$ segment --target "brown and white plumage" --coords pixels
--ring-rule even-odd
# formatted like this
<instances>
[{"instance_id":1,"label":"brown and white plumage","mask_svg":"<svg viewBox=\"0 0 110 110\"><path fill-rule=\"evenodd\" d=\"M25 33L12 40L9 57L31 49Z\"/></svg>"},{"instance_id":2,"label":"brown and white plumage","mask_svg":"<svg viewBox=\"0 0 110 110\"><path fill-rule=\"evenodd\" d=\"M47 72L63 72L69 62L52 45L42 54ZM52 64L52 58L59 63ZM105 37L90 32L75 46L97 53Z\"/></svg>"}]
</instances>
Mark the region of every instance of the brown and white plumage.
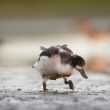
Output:
<instances>
[{"instance_id":1,"label":"brown and white plumage","mask_svg":"<svg viewBox=\"0 0 110 110\"><path fill-rule=\"evenodd\" d=\"M85 75L84 68L85 62L83 58L77 55L73 55L73 52L66 46L68 45L58 45L56 46L52 46L48 48L42 47L40 47L42 51L39 56L39 58L37 62L35 63L33 67L37 69L40 73L43 79L44 79L43 86L44 92L46 89L46 82L48 79L53 80L55 80L59 78L63 77L64 79L65 84L69 84L70 89L74 89L72 81L67 81L67 77L71 76L73 74L73 70L74 68L78 70L84 78L87 78L86 73Z\"/></svg>"}]
</instances>

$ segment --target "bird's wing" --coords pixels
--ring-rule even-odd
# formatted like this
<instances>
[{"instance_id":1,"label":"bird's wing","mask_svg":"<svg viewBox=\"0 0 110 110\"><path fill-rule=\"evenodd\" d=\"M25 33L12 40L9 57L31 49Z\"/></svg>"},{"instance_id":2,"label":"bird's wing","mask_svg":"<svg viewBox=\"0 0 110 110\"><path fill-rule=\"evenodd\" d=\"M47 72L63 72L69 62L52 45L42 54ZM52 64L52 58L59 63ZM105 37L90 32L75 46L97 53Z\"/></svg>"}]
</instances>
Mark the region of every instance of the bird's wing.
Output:
<instances>
[{"instance_id":1,"label":"bird's wing","mask_svg":"<svg viewBox=\"0 0 110 110\"><path fill-rule=\"evenodd\" d=\"M67 52L61 52L63 53L59 53L61 59L61 63L65 64L70 58L71 56L72 55Z\"/></svg>"},{"instance_id":2,"label":"bird's wing","mask_svg":"<svg viewBox=\"0 0 110 110\"><path fill-rule=\"evenodd\" d=\"M69 46L66 44L61 45L64 47L65 47Z\"/></svg>"},{"instance_id":3,"label":"bird's wing","mask_svg":"<svg viewBox=\"0 0 110 110\"><path fill-rule=\"evenodd\" d=\"M42 46L40 46L40 48L43 52L44 51L48 48L46 48Z\"/></svg>"},{"instance_id":4,"label":"bird's wing","mask_svg":"<svg viewBox=\"0 0 110 110\"><path fill-rule=\"evenodd\" d=\"M65 44L61 46L63 50L64 49L67 53L72 54L73 54L72 50L68 48L66 44Z\"/></svg>"},{"instance_id":5,"label":"bird's wing","mask_svg":"<svg viewBox=\"0 0 110 110\"><path fill-rule=\"evenodd\" d=\"M46 56L51 57L59 53L59 52L58 48L54 47L51 47L46 49L45 47L45 50L41 52L39 56L41 57L42 56Z\"/></svg>"},{"instance_id":6,"label":"bird's wing","mask_svg":"<svg viewBox=\"0 0 110 110\"><path fill-rule=\"evenodd\" d=\"M65 63L71 56L73 54L72 50L68 48L66 44L62 45L52 46L48 48L47 48L44 49L44 47L43 47L44 51L41 52L39 56L39 60L41 56L48 56L50 58L56 55L59 55L60 57L61 63Z\"/></svg>"}]
</instances>

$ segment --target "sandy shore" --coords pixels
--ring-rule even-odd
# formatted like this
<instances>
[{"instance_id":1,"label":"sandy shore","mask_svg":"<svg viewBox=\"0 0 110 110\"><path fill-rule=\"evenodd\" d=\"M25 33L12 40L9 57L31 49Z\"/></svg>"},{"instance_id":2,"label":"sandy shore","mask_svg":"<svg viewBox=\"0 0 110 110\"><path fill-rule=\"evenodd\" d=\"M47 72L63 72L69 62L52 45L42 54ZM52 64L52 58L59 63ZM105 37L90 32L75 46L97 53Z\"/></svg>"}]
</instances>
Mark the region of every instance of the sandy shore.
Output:
<instances>
[{"instance_id":1,"label":"sandy shore","mask_svg":"<svg viewBox=\"0 0 110 110\"><path fill-rule=\"evenodd\" d=\"M97 75L92 74L88 74L89 78L89 79L86 80L81 77L79 73L77 73L73 76L69 78L74 82L75 87L75 91L70 91L68 87L68 86L63 83L63 79L59 79L55 81L48 81L48 86L49 90L48 91L44 93L42 90L42 81L38 73L31 69L19 68L1 68L0 75L0 110L89 110L110 110L110 76L97 74Z\"/></svg>"}]
</instances>

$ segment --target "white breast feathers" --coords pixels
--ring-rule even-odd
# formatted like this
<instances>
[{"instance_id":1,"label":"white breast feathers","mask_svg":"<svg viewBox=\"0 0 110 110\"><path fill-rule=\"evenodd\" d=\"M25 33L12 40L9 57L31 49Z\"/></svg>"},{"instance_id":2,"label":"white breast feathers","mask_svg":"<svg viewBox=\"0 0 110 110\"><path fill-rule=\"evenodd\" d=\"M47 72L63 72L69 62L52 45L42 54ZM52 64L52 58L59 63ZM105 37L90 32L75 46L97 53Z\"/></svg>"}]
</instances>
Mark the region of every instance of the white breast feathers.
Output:
<instances>
[{"instance_id":1,"label":"white breast feathers","mask_svg":"<svg viewBox=\"0 0 110 110\"><path fill-rule=\"evenodd\" d=\"M41 56L39 62L36 62L34 65L34 66L39 72L44 73L52 73L52 74L56 73L63 74L68 72L71 68L72 67L68 64L63 64L62 65L61 60L59 55L54 55L54 56L50 58L47 56Z\"/></svg>"}]
</instances>

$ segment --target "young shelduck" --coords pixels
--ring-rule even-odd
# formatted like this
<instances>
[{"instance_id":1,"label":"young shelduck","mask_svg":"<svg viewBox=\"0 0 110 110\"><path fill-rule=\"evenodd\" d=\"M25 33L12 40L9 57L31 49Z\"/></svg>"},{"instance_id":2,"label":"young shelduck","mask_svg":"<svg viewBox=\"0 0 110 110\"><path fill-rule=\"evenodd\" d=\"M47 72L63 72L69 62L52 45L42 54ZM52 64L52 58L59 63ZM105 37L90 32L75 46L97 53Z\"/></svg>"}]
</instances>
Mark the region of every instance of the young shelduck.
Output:
<instances>
[{"instance_id":1,"label":"young shelduck","mask_svg":"<svg viewBox=\"0 0 110 110\"><path fill-rule=\"evenodd\" d=\"M36 68L39 72L41 75L43 79L43 90L45 91L47 90L46 85L46 81L51 80L55 80L59 78L63 78L64 79L64 83L69 85L69 88L74 90L74 86L71 80L68 81L67 78L72 75L73 75L73 70L75 69L79 71L81 73L82 77L84 77L86 79L88 78L86 74L85 73L84 69L85 63L84 59L80 56L76 55L74 55L72 51L68 48L66 44L64 45L62 45L52 46L48 48L43 47L41 46L40 48L42 51L39 56L39 58L33 66L33 68Z\"/></svg>"}]
</instances>

